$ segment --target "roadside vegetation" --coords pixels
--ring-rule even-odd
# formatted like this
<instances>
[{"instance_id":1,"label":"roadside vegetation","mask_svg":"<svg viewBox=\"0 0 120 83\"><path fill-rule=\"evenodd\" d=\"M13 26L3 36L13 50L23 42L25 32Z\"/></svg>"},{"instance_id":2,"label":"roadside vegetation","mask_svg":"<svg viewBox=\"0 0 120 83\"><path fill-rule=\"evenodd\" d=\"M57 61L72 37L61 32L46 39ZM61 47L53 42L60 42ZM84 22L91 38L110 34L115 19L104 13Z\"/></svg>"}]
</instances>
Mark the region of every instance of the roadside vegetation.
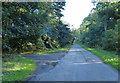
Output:
<instances>
[{"instance_id":1,"label":"roadside vegetation","mask_svg":"<svg viewBox=\"0 0 120 83\"><path fill-rule=\"evenodd\" d=\"M120 7L120 1L118 2L114 2L110 1L112 2L100 2L96 4L96 8L93 8L89 15L85 18L80 26L80 28L74 31L75 36L77 41L92 48L100 48L104 50L112 51L116 51L118 55L119 53L120 55L120 43L119 45L120 37L119 38L120 30L120 11L119 13Z\"/></svg>"},{"instance_id":2,"label":"roadside vegetation","mask_svg":"<svg viewBox=\"0 0 120 83\"><path fill-rule=\"evenodd\" d=\"M25 81L32 72L36 69L36 65L35 62L29 59L28 59L16 54L17 55L10 55L7 57L3 58L3 64L2 62L3 66L2 72L3 74L2 81Z\"/></svg>"},{"instance_id":3,"label":"roadside vegetation","mask_svg":"<svg viewBox=\"0 0 120 83\"><path fill-rule=\"evenodd\" d=\"M35 69L36 68L35 63L31 60L25 58L19 55L24 54L42 54L58 52L64 51L68 51L68 50L70 46L73 42L73 36L70 29L69 29L67 24L64 23L61 19L61 17L64 15L61 13L63 9L64 11L65 2L3 2L2 5L2 50L3 56L2 54L3 62L2 60L3 66L3 75L2 77L3 81L17 81L21 80L22 81L26 79Z\"/></svg>"},{"instance_id":4,"label":"roadside vegetation","mask_svg":"<svg viewBox=\"0 0 120 83\"><path fill-rule=\"evenodd\" d=\"M48 54L58 52L68 51L70 49L71 45L68 45L62 48L56 48L43 50L40 49L39 51L39 49L35 51L23 52L19 53L22 54Z\"/></svg>"},{"instance_id":5,"label":"roadside vegetation","mask_svg":"<svg viewBox=\"0 0 120 83\"><path fill-rule=\"evenodd\" d=\"M2 44L3 52L6 53L24 52L27 51L33 51L38 49L43 50L49 49L60 48L65 46L69 44L72 44L73 40L71 32L66 23L65 25L61 19L61 17L64 15L60 12L63 10L64 10L65 2L42 2L26 2L22 3L14 2L3 2L2 5L2 36L3 46Z\"/></svg>"},{"instance_id":6,"label":"roadside vegetation","mask_svg":"<svg viewBox=\"0 0 120 83\"><path fill-rule=\"evenodd\" d=\"M79 43L80 46L89 51L101 58L102 60L110 65L116 69L120 71L120 67L119 62L120 58L118 56L120 55L115 54L117 53L113 51L109 51L103 50L99 48L91 48L82 44Z\"/></svg>"}]
</instances>

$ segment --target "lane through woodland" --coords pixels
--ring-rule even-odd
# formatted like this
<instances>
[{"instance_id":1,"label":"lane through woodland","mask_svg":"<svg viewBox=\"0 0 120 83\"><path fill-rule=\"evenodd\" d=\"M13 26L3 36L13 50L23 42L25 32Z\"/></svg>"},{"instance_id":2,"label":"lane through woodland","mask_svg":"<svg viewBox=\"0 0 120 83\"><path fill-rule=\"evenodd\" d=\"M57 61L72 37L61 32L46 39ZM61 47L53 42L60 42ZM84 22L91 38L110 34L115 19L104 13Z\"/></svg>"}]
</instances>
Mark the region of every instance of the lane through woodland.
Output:
<instances>
[{"instance_id":1,"label":"lane through woodland","mask_svg":"<svg viewBox=\"0 0 120 83\"><path fill-rule=\"evenodd\" d=\"M94 55L90 52L84 49L77 44L73 44L73 45L70 49L68 53L57 63L59 64L54 67L56 68L50 69L52 70L45 72L47 73L39 74L38 74L32 79L29 81L118 81L118 71L110 66L106 64L100 59L95 55Z\"/></svg>"}]
</instances>

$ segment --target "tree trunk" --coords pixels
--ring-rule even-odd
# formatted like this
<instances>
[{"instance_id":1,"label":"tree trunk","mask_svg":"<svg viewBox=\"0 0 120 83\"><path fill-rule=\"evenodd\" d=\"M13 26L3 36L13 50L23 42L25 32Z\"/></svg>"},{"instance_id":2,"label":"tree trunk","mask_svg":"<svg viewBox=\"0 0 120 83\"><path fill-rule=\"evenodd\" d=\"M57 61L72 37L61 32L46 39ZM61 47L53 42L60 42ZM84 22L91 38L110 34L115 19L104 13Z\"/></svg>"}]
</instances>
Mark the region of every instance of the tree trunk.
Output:
<instances>
[{"instance_id":1,"label":"tree trunk","mask_svg":"<svg viewBox=\"0 0 120 83\"><path fill-rule=\"evenodd\" d=\"M107 22L104 22L104 29L106 33L107 27Z\"/></svg>"}]
</instances>

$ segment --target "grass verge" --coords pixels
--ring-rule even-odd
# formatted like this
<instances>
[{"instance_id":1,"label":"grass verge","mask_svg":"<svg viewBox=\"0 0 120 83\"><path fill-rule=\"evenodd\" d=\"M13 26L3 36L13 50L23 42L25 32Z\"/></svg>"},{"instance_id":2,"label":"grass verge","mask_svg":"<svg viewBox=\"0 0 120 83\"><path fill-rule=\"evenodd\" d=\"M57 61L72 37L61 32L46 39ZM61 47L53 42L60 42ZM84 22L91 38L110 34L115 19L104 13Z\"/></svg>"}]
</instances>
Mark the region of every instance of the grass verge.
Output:
<instances>
[{"instance_id":1,"label":"grass verge","mask_svg":"<svg viewBox=\"0 0 120 83\"><path fill-rule=\"evenodd\" d=\"M35 62L34 62L31 60L23 57L19 55L15 55L12 59L9 59L9 57L5 60L10 60L2 63L3 65L3 70L2 68L3 74L2 79L3 83L5 81L22 81L26 80L29 75L36 69L36 65Z\"/></svg>"},{"instance_id":2,"label":"grass verge","mask_svg":"<svg viewBox=\"0 0 120 83\"><path fill-rule=\"evenodd\" d=\"M80 46L89 51L101 58L103 61L109 64L115 68L120 71L120 67L119 63L120 57L119 59L118 54L117 56L115 52L106 51L98 48L90 48L86 46L79 43Z\"/></svg>"},{"instance_id":3,"label":"grass verge","mask_svg":"<svg viewBox=\"0 0 120 83\"><path fill-rule=\"evenodd\" d=\"M48 54L58 52L68 51L71 46L72 45L67 45L69 46L66 46L62 48L57 48L44 50L39 50L35 51L25 52L19 53L22 54Z\"/></svg>"}]
</instances>

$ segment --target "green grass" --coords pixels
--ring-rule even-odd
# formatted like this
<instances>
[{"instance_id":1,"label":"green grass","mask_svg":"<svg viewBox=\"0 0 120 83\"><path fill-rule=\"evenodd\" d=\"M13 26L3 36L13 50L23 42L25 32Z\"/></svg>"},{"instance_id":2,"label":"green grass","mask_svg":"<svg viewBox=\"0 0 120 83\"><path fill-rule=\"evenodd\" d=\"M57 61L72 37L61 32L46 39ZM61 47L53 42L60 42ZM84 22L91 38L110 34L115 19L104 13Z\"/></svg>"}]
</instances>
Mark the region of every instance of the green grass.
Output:
<instances>
[{"instance_id":1,"label":"green grass","mask_svg":"<svg viewBox=\"0 0 120 83\"><path fill-rule=\"evenodd\" d=\"M105 62L109 64L115 68L120 71L120 67L119 62L120 58L119 58L117 54L116 56L116 52L106 51L99 48L90 48L86 46L79 43L80 46L91 52L99 57Z\"/></svg>"},{"instance_id":2,"label":"green grass","mask_svg":"<svg viewBox=\"0 0 120 83\"><path fill-rule=\"evenodd\" d=\"M20 54L48 54L58 52L68 51L71 46L72 45L68 45L68 46L61 48L57 48L44 50L40 50L27 52L23 52Z\"/></svg>"},{"instance_id":3,"label":"green grass","mask_svg":"<svg viewBox=\"0 0 120 83\"><path fill-rule=\"evenodd\" d=\"M3 62L3 70L2 68L3 72L2 80L3 82L6 81L22 81L26 80L29 75L36 69L36 65L35 62L34 62L31 60L18 55L15 55L14 58L10 59L9 58L9 57L5 60L9 60L8 59L10 60L6 62Z\"/></svg>"}]
</instances>

